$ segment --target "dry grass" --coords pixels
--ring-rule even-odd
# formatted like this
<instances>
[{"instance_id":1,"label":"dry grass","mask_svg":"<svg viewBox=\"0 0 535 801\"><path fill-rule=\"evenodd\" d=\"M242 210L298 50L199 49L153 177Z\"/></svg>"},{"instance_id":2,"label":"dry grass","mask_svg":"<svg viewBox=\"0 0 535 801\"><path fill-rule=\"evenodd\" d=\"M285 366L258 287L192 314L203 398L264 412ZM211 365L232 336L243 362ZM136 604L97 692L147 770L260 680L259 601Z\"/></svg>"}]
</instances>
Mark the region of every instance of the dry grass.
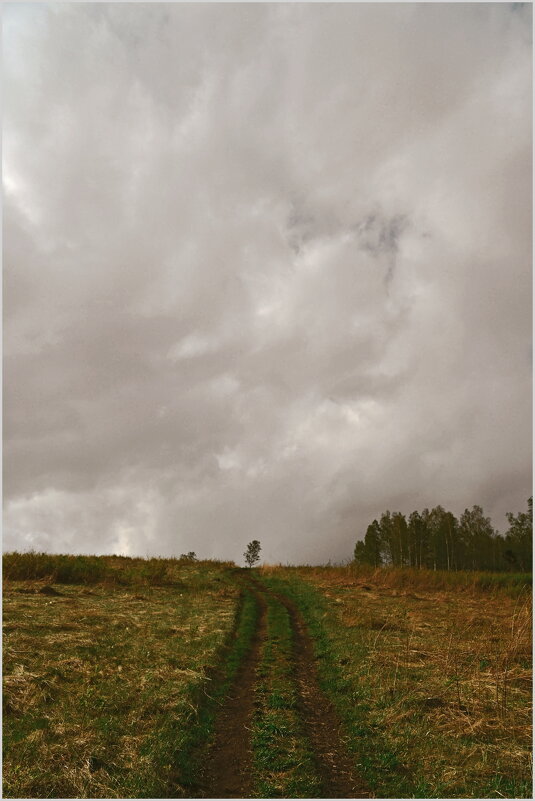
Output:
<instances>
[{"instance_id":1,"label":"dry grass","mask_svg":"<svg viewBox=\"0 0 535 801\"><path fill-rule=\"evenodd\" d=\"M345 695L345 706L349 701L364 711L346 714L347 721L365 718L366 726L385 741L395 758L396 771L404 775L417 797L529 797L531 782L532 685L531 594L512 597L502 590L485 593L480 586L446 589L428 589L406 580L404 587L386 571L355 576L346 568L288 570L267 568L265 573L305 579L319 589L332 611L322 620L331 641Z\"/></svg>"},{"instance_id":2,"label":"dry grass","mask_svg":"<svg viewBox=\"0 0 535 801\"><path fill-rule=\"evenodd\" d=\"M61 585L53 595L40 592L44 583L4 581L4 797L155 797L168 795L170 785L180 795L180 779L172 756L180 746L180 730L186 731L195 715L195 698L207 682L207 669L216 662L218 653L233 626L238 594L219 566L175 564L168 586L124 589L111 585L93 585L90 590L80 585Z\"/></svg>"},{"instance_id":3,"label":"dry grass","mask_svg":"<svg viewBox=\"0 0 535 801\"><path fill-rule=\"evenodd\" d=\"M409 590L431 592L443 590L464 593L504 594L517 597L532 589L532 575L524 573L469 571L457 571L418 569L403 567L375 567L351 563L343 566L293 567L289 566L264 564L259 568L266 576L279 574L281 570L299 575L305 569L307 577L328 581L332 585L352 587L358 584L363 585L370 583L376 588Z\"/></svg>"}]
</instances>

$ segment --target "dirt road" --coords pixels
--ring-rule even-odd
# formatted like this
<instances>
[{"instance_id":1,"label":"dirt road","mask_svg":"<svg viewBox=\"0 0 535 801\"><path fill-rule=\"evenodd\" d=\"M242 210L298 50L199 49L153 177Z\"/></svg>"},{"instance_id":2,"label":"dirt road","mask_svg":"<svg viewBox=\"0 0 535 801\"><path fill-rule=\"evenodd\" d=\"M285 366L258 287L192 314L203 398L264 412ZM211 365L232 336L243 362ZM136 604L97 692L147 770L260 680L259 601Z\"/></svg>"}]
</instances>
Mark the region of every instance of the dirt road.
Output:
<instances>
[{"instance_id":1,"label":"dirt road","mask_svg":"<svg viewBox=\"0 0 535 801\"><path fill-rule=\"evenodd\" d=\"M362 781L355 773L352 762L341 737L341 724L334 708L319 686L313 644L302 615L294 603L284 595L272 593L252 576L247 576L246 583L256 600L257 610L257 625L248 653L241 664L229 693L217 715L212 743L206 755L198 798L249 798L253 793L254 759L251 740L255 707L255 690L259 661L266 638L266 612L269 602L279 602L287 610L291 626L292 640L292 671L301 731L312 757L323 798L366 798L371 797ZM276 648L276 638L270 645Z\"/></svg>"}]
</instances>

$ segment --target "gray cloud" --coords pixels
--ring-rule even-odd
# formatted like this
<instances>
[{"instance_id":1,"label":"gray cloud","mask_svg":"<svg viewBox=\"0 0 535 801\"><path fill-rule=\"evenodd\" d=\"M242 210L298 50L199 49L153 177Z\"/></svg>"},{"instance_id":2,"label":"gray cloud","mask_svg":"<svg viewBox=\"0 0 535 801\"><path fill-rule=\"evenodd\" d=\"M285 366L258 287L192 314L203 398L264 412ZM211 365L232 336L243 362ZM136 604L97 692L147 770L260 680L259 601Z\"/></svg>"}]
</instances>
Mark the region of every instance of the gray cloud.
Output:
<instances>
[{"instance_id":1,"label":"gray cloud","mask_svg":"<svg viewBox=\"0 0 535 801\"><path fill-rule=\"evenodd\" d=\"M6 7L4 26L5 113L4 118L4 548L170 554L195 549L199 555L239 559L248 540L261 539L268 560L313 562L348 557L369 521L387 507L409 511L440 502L457 513L478 502L502 529L505 511L523 508L531 487L531 7L496 4L11 4Z\"/></svg>"}]
</instances>

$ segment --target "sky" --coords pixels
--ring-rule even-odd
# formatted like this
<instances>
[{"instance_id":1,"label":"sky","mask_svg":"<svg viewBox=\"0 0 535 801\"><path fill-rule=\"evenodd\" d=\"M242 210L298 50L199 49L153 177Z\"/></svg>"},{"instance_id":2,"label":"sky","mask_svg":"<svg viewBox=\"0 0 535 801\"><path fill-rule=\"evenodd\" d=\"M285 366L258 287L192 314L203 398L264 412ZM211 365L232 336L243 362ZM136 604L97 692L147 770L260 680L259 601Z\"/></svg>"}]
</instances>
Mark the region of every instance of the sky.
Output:
<instances>
[{"instance_id":1,"label":"sky","mask_svg":"<svg viewBox=\"0 0 535 801\"><path fill-rule=\"evenodd\" d=\"M192 550L202 557L241 560L248 541L261 540L263 561L312 564L350 559L368 524L387 509L406 513L440 504L457 514L478 503L500 531L507 530L506 512L524 510L532 485L532 324L531 7L527 4L41 4L11 3L3 7L4 550L169 556Z\"/></svg>"}]
</instances>

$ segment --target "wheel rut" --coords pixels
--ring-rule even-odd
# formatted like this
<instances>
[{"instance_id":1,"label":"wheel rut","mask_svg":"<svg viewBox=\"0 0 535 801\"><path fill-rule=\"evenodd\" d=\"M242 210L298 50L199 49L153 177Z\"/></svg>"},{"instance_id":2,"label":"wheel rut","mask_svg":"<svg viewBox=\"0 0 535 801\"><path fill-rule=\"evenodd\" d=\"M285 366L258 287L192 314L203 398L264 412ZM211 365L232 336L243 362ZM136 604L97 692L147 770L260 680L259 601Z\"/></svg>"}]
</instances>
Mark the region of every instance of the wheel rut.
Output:
<instances>
[{"instance_id":1,"label":"wheel rut","mask_svg":"<svg viewBox=\"0 0 535 801\"><path fill-rule=\"evenodd\" d=\"M251 727L254 708L254 688L262 644L266 635L266 618L267 604L261 593L251 587L257 603L257 624L248 652L238 668L228 695L216 718L213 738L203 767L199 790L195 797L208 798L250 798L252 790L252 764Z\"/></svg>"}]
</instances>

